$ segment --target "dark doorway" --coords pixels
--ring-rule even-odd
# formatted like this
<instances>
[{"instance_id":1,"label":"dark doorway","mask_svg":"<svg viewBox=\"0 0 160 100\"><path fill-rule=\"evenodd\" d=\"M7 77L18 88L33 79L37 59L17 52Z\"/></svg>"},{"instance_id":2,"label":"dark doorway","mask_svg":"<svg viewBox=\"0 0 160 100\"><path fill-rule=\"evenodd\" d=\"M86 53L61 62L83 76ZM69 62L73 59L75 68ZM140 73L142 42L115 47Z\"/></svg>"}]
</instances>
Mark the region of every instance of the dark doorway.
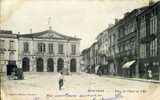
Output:
<instances>
[{"instance_id":1,"label":"dark doorway","mask_svg":"<svg viewBox=\"0 0 160 100\"><path fill-rule=\"evenodd\" d=\"M76 59L71 59L70 66L70 71L72 72L76 72Z\"/></svg>"},{"instance_id":2,"label":"dark doorway","mask_svg":"<svg viewBox=\"0 0 160 100\"><path fill-rule=\"evenodd\" d=\"M64 60L60 58L59 58L57 62L57 69L58 73L60 70L61 72L64 66Z\"/></svg>"},{"instance_id":3,"label":"dark doorway","mask_svg":"<svg viewBox=\"0 0 160 100\"><path fill-rule=\"evenodd\" d=\"M24 72L29 72L30 68L29 63L30 63L29 59L25 57L25 58L22 59L22 67Z\"/></svg>"},{"instance_id":4,"label":"dark doorway","mask_svg":"<svg viewBox=\"0 0 160 100\"><path fill-rule=\"evenodd\" d=\"M47 71L49 72L53 72L54 70L54 62L52 58L49 58L47 61Z\"/></svg>"},{"instance_id":5,"label":"dark doorway","mask_svg":"<svg viewBox=\"0 0 160 100\"><path fill-rule=\"evenodd\" d=\"M43 72L43 59L42 58L38 58L37 61L37 72Z\"/></svg>"}]
</instances>

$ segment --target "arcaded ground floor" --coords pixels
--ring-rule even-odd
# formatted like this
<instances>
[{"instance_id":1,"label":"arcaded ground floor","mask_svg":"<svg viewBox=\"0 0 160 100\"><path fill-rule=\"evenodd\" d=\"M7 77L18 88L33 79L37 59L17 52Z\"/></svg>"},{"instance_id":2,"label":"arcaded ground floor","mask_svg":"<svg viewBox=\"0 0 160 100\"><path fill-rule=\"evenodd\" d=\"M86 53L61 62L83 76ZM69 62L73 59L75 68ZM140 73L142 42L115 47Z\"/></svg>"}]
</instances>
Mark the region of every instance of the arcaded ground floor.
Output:
<instances>
[{"instance_id":1,"label":"arcaded ground floor","mask_svg":"<svg viewBox=\"0 0 160 100\"><path fill-rule=\"evenodd\" d=\"M100 77L96 75L92 74L80 73L72 73L72 74L68 76L64 76L64 86L61 92L58 88L58 75L57 73L47 72L42 72L44 73L38 72L27 72L23 74L25 78L24 80L8 80L8 79L5 74L1 75L1 95L3 99L1 100L160 100L160 94L159 96L160 90L160 84L156 84L148 82L144 82L128 80L123 79L113 78L105 76Z\"/></svg>"},{"instance_id":2,"label":"arcaded ground floor","mask_svg":"<svg viewBox=\"0 0 160 100\"><path fill-rule=\"evenodd\" d=\"M7 61L3 64L4 65L0 64L0 69L1 67L2 72L6 72L7 70L7 66L8 62L10 64L16 64L18 68L22 68L24 72L58 72L64 70L62 69L66 69L70 72L80 72L80 64L79 57L65 58L67 57L40 57L32 58L32 56L24 56L26 57L22 57L22 59L18 61Z\"/></svg>"}]
</instances>

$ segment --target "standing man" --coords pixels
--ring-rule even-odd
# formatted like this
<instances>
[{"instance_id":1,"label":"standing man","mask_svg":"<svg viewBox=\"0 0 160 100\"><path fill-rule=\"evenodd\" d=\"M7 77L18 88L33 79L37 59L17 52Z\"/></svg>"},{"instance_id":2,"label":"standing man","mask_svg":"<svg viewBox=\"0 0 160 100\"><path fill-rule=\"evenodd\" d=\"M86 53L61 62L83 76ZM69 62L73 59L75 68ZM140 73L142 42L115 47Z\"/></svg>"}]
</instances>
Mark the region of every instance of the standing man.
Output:
<instances>
[{"instance_id":1,"label":"standing man","mask_svg":"<svg viewBox=\"0 0 160 100\"><path fill-rule=\"evenodd\" d=\"M61 90L63 86L64 82L64 78L62 70L59 74L59 90Z\"/></svg>"},{"instance_id":2,"label":"standing man","mask_svg":"<svg viewBox=\"0 0 160 100\"><path fill-rule=\"evenodd\" d=\"M152 79L152 72L150 68L148 71L148 75L149 79Z\"/></svg>"}]
</instances>

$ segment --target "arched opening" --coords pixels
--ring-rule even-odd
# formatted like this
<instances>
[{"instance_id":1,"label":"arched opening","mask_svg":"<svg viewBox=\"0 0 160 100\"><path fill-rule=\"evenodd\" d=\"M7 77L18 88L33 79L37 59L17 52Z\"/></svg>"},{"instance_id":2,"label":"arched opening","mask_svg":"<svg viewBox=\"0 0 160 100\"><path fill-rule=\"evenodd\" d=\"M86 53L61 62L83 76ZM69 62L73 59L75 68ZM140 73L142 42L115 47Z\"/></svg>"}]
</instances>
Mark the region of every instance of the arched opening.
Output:
<instances>
[{"instance_id":1,"label":"arched opening","mask_svg":"<svg viewBox=\"0 0 160 100\"><path fill-rule=\"evenodd\" d=\"M70 66L70 71L72 72L76 72L76 59L71 59Z\"/></svg>"},{"instance_id":2,"label":"arched opening","mask_svg":"<svg viewBox=\"0 0 160 100\"><path fill-rule=\"evenodd\" d=\"M61 72L64 67L64 60L61 58L59 58L57 62L57 69L58 73L60 70Z\"/></svg>"},{"instance_id":3,"label":"arched opening","mask_svg":"<svg viewBox=\"0 0 160 100\"><path fill-rule=\"evenodd\" d=\"M29 72L30 68L29 63L30 63L29 59L25 57L25 58L22 59L22 68L24 72Z\"/></svg>"},{"instance_id":4,"label":"arched opening","mask_svg":"<svg viewBox=\"0 0 160 100\"><path fill-rule=\"evenodd\" d=\"M54 70L54 62L52 58L49 58L47 61L47 71L49 72L53 72Z\"/></svg>"},{"instance_id":5,"label":"arched opening","mask_svg":"<svg viewBox=\"0 0 160 100\"><path fill-rule=\"evenodd\" d=\"M43 72L43 66L44 68L43 63L43 59L42 58L38 58L37 61L37 72Z\"/></svg>"}]
</instances>

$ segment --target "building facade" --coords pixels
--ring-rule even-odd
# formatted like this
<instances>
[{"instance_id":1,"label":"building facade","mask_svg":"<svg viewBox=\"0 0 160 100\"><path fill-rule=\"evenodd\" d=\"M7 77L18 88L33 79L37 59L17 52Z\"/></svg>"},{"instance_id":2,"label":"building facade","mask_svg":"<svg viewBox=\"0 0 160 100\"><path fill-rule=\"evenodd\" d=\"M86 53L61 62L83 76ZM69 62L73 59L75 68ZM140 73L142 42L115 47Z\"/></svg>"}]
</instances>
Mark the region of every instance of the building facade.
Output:
<instances>
[{"instance_id":1,"label":"building facade","mask_svg":"<svg viewBox=\"0 0 160 100\"><path fill-rule=\"evenodd\" d=\"M119 57L119 74L120 75L131 77L135 77L136 75L136 56L138 55L136 55L137 33L137 28L136 24L137 25L136 19L137 13L138 15L141 11L140 9L136 9L129 13L126 13L124 18L118 22L118 39ZM135 63L131 65L127 64L127 63L131 62L131 61ZM127 66L124 66L125 65Z\"/></svg>"},{"instance_id":2,"label":"building facade","mask_svg":"<svg viewBox=\"0 0 160 100\"><path fill-rule=\"evenodd\" d=\"M157 3L150 5L150 7L143 12L144 13L139 14L137 18L138 26L138 49L139 47L138 51L139 55L138 57L139 63L139 77L144 78L148 78L148 70L151 70L152 72L152 78L155 79L160 79L160 2L157 2Z\"/></svg>"},{"instance_id":3,"label":"building facade","mask_svg":"<svg viewBox=\"0 0 160 100\"><path fill-rule=\"evenodd\" d=\"M17 63L18 59L18 42L17 35L13 34L12 31L0 30L0 71L2 72L6 72L6 66L9 62L9 64L13 64L15 65L19 63Z\"/></svg>"},{"instance_id":4,"label":"building facade","mask_svg":"<svg viewBox=\"0 0 160 100\"><path fill-rule=\"evenodd\" d=\"M109 27L107 31L108 31L109 44L108 45L110 46L108 46L110 57L109 55L108 61L109 63L108 64L109 70L109 74L113 75L117 74L117 70L119 66L118 65L118 56L117 56L119 52L118 45L118 26L116 25L117 21L115 19L115 25L114 25L110 27Z\"/></svg>"},{"instance_id":5,"label":"building facade","mask_svg":"<svg viewBox=\"0 0 160 100\"><path fill-rule=\"evenodd\" d=\"M152 74L152 79L160 80L160 27L160 1L154 3L153 2L146 6L139 8L135 9L130 12L125 13L124 17L123 18L119 20L115 20L115 24L111 25L105 30L98 34L97 38L98 52L97 57L98 55L98 64L102 65L106 65L107 63L108 71L109 69L108 74L114 74L127 77L133 77L148 78L148 70L151 70ZM90 60L93 59L91 56Z\"/></svg>"},{"instance_id":6,"label":"building facade","mask_svg":"<svg viewBox=\"0 0 160 100\"><path fill-rule=\"evenodd\" d=\"M17 39L16 37L17 42L15 43L17 46L16 50L18 54L17 55L17 66L22 68L24 72L58 72L64 69L69 71L70 72L79 72L80 70L80 53L79 48L80 44L80 40L79 38L71 37L64 35L58 33L54 31L50 28L49 30L44 31L35 33L23 34L17 34Z\"/></svg>"},{"instance_id":7,"label":"building facade","mask_svg":"<svg viewBox=\"0 0 160 100\"><path fill-rule=\"evenodd\" d=\"M97 42L95 42L91 45L90 50L90 58L93 58L91 59L90 59L91 73L94 73L95 72L95 68L98 64L98 55L97 57L98 51L98 47Z\"/></svg>"},{"instance_id":8,"label":"building facade","mask_svg":"<svg viewBox=\"0 0 160 100\"><path fill-rule=\"evenodd\" d=\"M87 71L89 70L90 66L90 58L91 60L90 55L90 48L87 48L83 50L81 54L82 56L82 60L84 63L84 68L85 66L84 71L88 72Z\"/></svg>"},{"instance_id":9,"label":"building facade","mask_svg":"<svg viewBox=\"0 0 160 100\"><path fill-rule=\"evenodd\" d=\"M98 59L98 64L101 65L106 64L106 35L105 37L106 33L104 32L102 32L96 37L98 49L98 55L97 53Z\"/></svg>"}]
</instances>

